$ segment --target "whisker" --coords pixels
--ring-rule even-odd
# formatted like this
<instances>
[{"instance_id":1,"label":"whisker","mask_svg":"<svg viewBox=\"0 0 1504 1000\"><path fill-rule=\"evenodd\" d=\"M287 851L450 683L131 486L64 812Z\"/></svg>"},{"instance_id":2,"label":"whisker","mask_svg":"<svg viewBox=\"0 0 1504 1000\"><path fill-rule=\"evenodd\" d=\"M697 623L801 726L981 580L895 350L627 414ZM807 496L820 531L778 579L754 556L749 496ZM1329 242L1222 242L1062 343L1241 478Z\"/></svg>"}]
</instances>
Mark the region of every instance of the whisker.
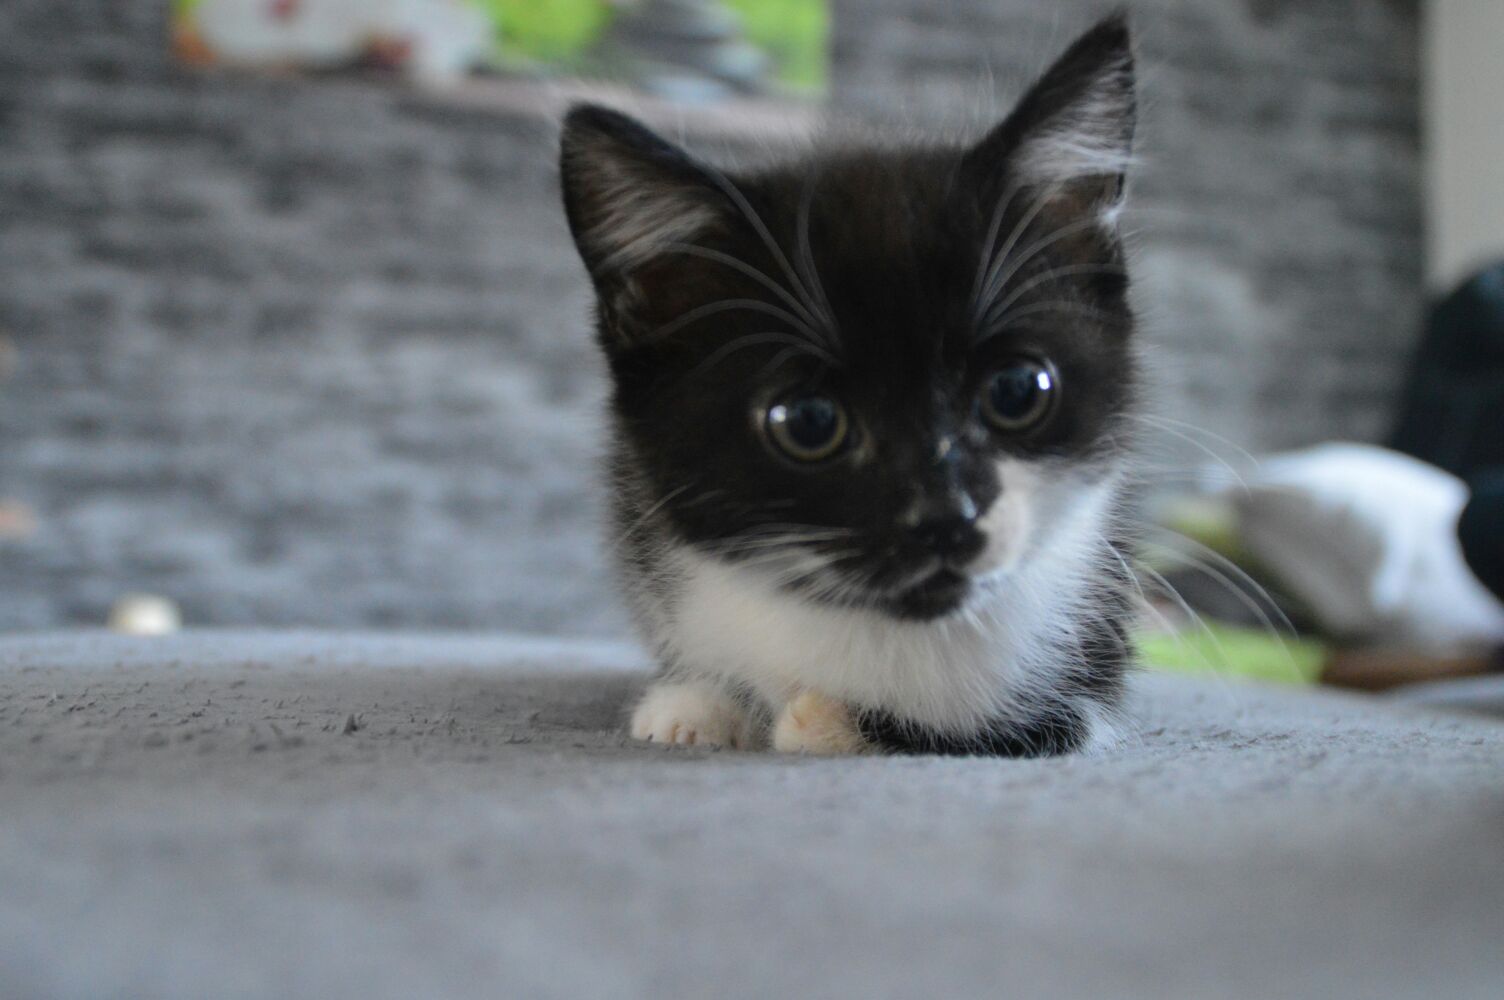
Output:
<instances>
[{"instance_id":1,"label":"whisker","mask_svg":"<svg viewBox=\"0 0 1504 1000\"><path fill-rule=\"evenodd\" d=\"M1203 633L1221 658L1223 665L1232 662L1225 648L1214 632L1198 612L1194 610L1174 586L1160 573L1151 567L1140 565L1140 571L1149 576L1166 598L1172 601L1187 619Z\"/></svg>"},{"instance_id":2,"label":"whisker","mask_svg":"<svg viewBox=\"0 0 1504 1000\"><path fill-rule=\"evenodd\" d=\"M621 530L613 547L614 554L618 556L622 555L629 540L654 516L668 504L694 486L696 481L691 481L666 493L646 508L632 523ZM713 494L718 490L707 491Z\"/></svg>"},{"instance_id":3,"label":"whisker","mask_svg":"<svg viewBox=\"0 0 1504 1000\"><path fill-rule=\"evenodd\" d=\"M1096 535L1120 566L1129 580L1134 586L1143 604L1147 607L1152 605L1143 589L1142 582L1131 567L1128 561L1122 553L1100 530L1096 530Z\"/></svg>"},{"instance_id":4,"label":"whisker","mask_svg":"<svg viewBox=\"0 0 1504 1000\"><path fill-rule=\"evenodd\" d=\"M759 283L777 295L800 315L801 319L813 330L820 324L805 305L784 287L761 270L731 255L714 249L691 244L673 243L665 247L666 252L701 258L729 267Z\"/></svg>"},{"instance_id":5,"label":"whisker","mask_svg":"<svg viewBox=\"0 0 1504 1000\"><path fill-rule=\"evenodd\" d=\"M1054 232L1038 240L1019 255L1019 259L1005 272L994 278L990 277L984 295L984 301L989 301L1007 288L1009 283L1042 252L1065 238L1082 230L1100 226L1100 220L1092 215L1057 228Z\"/></svg>"},{"instance_id":6,"label":"whisker","mask_svg":"<svg viewBox=\"0 0 1504 1000\"><path fill-rule=\"evenodd\" d=\"M1276 641L1280 648L1280 652L1292 678L1300 676L1300 670L1285 639L1259 601L1236 585L1228 576L1186 554L1167 547L1160 546L1163 553L1179 560L1188 567L1204 574L1218 584L1230 595L1259 619L1265 632ZM1288 619L1271 600L1270 605L1294 637L1294 630Z\"/></svg>"},{"instance_id":7,"label":"whisker","mask_svg":"<svg viewBox=\"0 0 1504 1000\"><path fill-rule=\"evenodd\" d=\"M988 322L980 339L984 341L1000 332L1005 328L1033 315L1054 313L1058 312L1063 315L1074 315L1096 320L1105 324L1112 324L1120 321L1120 317L1106 311L1083 304L1056 300L1042 303L1036 303L1016 308L992 321Z\"/></svg>"},{"instance_id":8,"label":"whisker","mask_svg":"<svg viewBox=\"0 0 1504 1000\"><path fill-rule=\"evenodd\" d=\"M1246 481L1232 464L1205 444L1174 428L1163 424L1148 415L1140 414L1122 414L1125 418L1143 423L1155 429L1184 441L1204 453L1228 472L1239 485L1243 492L1250 493L1250 488Z\"/></svg>"},{"instance_id":9,"label":"whisker","mask_svg":"<svg viewBox=\"0 0 1504 1000\"><path fill-rule=\"evenodd\" d=\"M817 303L823 310L830 323L834 326L833 311L819 274L812 250L810 232L810 220L816 180L812 174L807 181L801 196L796 225L797 232L799 263L805 274L805 278L814 292Z\"/></svg>"},{"instance_id":10,"label":"whisker","mask_svg":"<svg viewBox=\"0 0 1504 1000\"><path fill-rule=\"evenodd\" d=\"M853 537L856 533L854 529L844 528L822 528L811 526L780 524L775 523L754 528L737 535L704 544L703 548L711 551L729 553L749 550L782 547L789 548Z\"/></svg>"},{"instance_id":11,"label":"whisker","mask_svg":"<svg viewBox=\"0 0 1504 1000\"><path fill-rule=\"evenodd\" d=\"M1024 282L999 303L989 306L984 314L984 323L990 326L992 317L1000 313L1005 314L1007 309L1015 304L1026 294L1039 286L1068 277L1092 275L1113 275L1120 276L1126 273L1120 268L1086 264L1063 266L1049 270Z\"/></svg>"},{"instance_id":12,"label":"whisker","mask_svg":"<svg viewBox=\"0 0 1504 1000\"><path fill-rule=\"evenodd\" d=\"M991 217L983 246L984 250L980 260L972 291L972 302L979 301L985 277L990 271L996 259L997 241L1003 218L1018 193L1022 190L1022 186L1014 183L997 199Z\"/></svg>"},{"instance_id":13,"label":"whisker","mask_svg":"<svg viewBox=\"0 0 1504 1000\"><path fill-rule=\"evenodd\" d=\"M705 373L726 358L739 351L750 347L768 344L781 344L790 345L789 350L799 353L811 353L828 365L835 365L835 359L821 348L788 334L774 331L769 331L742 336L720 347L703 362L684 375L683 379L693 379Z\"/></svg>"},{"instance_id":14,"label":"whisker","mask_svg":"<svg viewBox=\"0 0 1504 1000\"><path fill-rule=\"evenodd\" d=\"M995 277L1001 270L1021 238L1048 202L1058 194L1062 186L1058 183L1045 189L1015 226L1003 248L997 253L989 268L985 288L990 289L995 286ZM979 319L981 308L990 294L974 302L974 310Z\"/></svg>"},{"instance_id":15,"label":"whisker","mask_svg":"<svg viewBox=\"0 0 1504 1000\"><path fill-rule=\"evenodd\" d=\"M818 343L819 338L795 316L782 308L757 299L718 300L695 308L650 332L646 338L651 341L666 338L693 323L712 315L733 310L743 310L762 313L784 321L797 331L806 335Z\"/></svg>"},{"instance_id":16,"label":"whisker","mask_svg":"<svg viewBox=\"0 0 1504 1000\"><path fill-rule=\"evenodd\" d=\"M730 198L770 252L789 281L792 289L808 304L810 297L809 290L805 288L784 252L772 235L765 223L742 192L724 173L708 165L703 165L707 173L726 196ZM825 321L834 333L833 317L823 316Z\"/></svg>"},{"instance_id":17,"label":"whisker","mask_svg":"<svg viewBox=\"0 0 1504 1000\"><path fill-rule=\"evenodd\" d=\"M1290 638L1298 638L1298 631L1284 611L1267 589L1233 561L1209 546L1176 530L1158 525L1147 525L1149 530L1173 538L1176 543L1183 543L1192 547L1200 554L1200 561L1163 543L1148 542L1164 551L1181 559L1187 564L1219 580L1226 588L1252 603L1250 610L1261 617L1271 634L1278 635L1278 630L1262 609L1266 606L1272 610ZM1201 560L1212 560L1221 570L1206 565Z\"/></svg>"},{"instance_id":18,"label":"whisker","mask_svg":"<svg viewBox=\"0 0 1504 1000\"><path fill-rule=\"evenodd\" d=\"M1200 434L1235 451L1255 469L1259 468L1261 464L1259 459L1246 449L1227 438L1188 422L1159 415L1149 416L1145 414L1144 419L1158 423L1175 425L1188 431Z\"/></svg>"}]
</instances>

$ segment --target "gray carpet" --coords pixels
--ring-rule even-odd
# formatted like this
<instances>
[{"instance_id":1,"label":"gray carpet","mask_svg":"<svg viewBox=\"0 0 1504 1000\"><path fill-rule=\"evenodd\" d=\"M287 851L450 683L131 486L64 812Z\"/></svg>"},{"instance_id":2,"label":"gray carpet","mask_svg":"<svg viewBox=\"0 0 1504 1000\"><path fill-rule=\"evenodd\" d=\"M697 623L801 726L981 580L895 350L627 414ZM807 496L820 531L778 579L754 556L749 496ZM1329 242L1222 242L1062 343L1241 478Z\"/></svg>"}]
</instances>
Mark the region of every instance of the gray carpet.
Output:
<instances>
[{"instance_id":1,"label":"gray carpet","mask_svg":"<svg viewBox=\"0 0 1504 1000\"><path fill-rule=\"evenodd\" d=\"M1096 997L1498 997L1504 994L1504 724L1348 698L1144 678L1135 697L1138 737L1109 755L1041 761L906 759L823 760L631 745L619 733L623 704L642 681L640 656L623 647L499 639L202 633L159 641L83 635L0 639L0 997L276 998L1005 996Z\"/></svg>"}]
</instances>

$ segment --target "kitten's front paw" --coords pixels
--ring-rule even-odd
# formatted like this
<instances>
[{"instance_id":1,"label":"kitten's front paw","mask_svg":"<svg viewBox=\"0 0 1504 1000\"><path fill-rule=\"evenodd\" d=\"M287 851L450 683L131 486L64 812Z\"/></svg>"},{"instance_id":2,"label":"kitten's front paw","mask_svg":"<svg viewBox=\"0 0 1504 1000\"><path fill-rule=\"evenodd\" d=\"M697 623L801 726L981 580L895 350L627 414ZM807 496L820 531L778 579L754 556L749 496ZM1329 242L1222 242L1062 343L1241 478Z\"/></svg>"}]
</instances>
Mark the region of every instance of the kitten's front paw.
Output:
<instances>
[{"instance_id":1,"label":"kitten's front paw","mask_svg":"<svg viewBox=\"0 0 1504 1000\"><path fill-rule=\"evenodd\" d=\"M774 724L771 741L773 749L780 752L822 755L847 755L867 752L870 748L862 736L854 714L845 703L811 691L804 691L787 703Z\"/></svg>"},{"instance_id":2,"label":"kitten's front paw","mask_svg":"<svg viewBox=\"0 0 1504 1000\"><path fill-rule=\"evenodd\" d=\"M631 737L639 740L690 745L709 745L741 748L747 745L748 725L745 713L731 698L707 686L682 683L664 683L651 686L633 713L630 728Z\"/></svg>"}]
</instances>

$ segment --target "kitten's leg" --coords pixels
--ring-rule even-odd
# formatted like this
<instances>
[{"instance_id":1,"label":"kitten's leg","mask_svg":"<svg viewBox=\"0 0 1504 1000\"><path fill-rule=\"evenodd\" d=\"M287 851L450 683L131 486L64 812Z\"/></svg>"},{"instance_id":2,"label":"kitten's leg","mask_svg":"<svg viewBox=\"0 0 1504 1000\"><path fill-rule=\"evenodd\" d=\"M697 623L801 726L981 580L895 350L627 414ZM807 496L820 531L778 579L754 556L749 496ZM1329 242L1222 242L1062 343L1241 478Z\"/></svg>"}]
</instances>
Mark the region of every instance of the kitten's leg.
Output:
<instances>
[{"instance_id":1,"label":"kitten's leg","mask_svg":"<svg viewBox=\"0 0 1504 1000\"><path fill-rule=\"evenodd\" d=\"M711 745L741 748L749 746L750 726L745 709L728 693L708 682L676 680L659 680L650 686L634 710L629 731L633 738L646 741L692 745Z\"/></svg>"},{"instance_id":2,"label":"kitten's leg","mask_svg":"<svg viewBox=\"0 0 1504 1000\"><path fill-rule=\"evenodd\" d=\"M856 716L845 703L813 691L802 691L785 705L774 723L771 740L773 749L780 752L822 755L849 755L867 752L871 747L862 737Z\"/></svg>"}]
</instances>

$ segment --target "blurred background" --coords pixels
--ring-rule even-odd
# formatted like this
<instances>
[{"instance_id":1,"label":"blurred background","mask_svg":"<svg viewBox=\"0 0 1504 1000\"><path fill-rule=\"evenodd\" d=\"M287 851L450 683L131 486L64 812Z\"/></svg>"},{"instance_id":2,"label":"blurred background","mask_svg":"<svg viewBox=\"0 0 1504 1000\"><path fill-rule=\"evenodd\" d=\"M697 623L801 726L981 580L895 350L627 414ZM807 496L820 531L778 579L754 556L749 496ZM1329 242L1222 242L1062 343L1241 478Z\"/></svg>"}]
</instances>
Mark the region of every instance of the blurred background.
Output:
<instances>
[{"instance_id":1,"label":"blurred background","mask_svg":"<svg viewBox=\"0 0 1504 1000\"><path fill-rule=\"evenodd\" d=\"M581 95L617 103L709 156L764 155L801 142L825 122L902 123L952 135L979 129L1003 113L1032 75L1111 3L1075 0L7 0L0 8L0 630L103 624L126 594L159 595L189 624L499 630L608 636L625 631L604 567L594 483L604 379L588 333L589 294L557 205L554 151L558 113ZM1144 0L1130 4L1142 54L1142 171L1133 190L1138 300L1161 384L1154 476L1159 496L1199 499L1258 474L1257 456L1332 441L1388 443L1431 411L1414 383L1431 306L1504 248L1504 130L1495 101L1504 90L1504 6L1490 0ZM1175 502L1160 520L1245 569L1221 510ZM1299 598L1261 615L1307 628ZM1499 425L1503 397L1483 397L1482 421Z\"/></svg>"}]
</instances>

